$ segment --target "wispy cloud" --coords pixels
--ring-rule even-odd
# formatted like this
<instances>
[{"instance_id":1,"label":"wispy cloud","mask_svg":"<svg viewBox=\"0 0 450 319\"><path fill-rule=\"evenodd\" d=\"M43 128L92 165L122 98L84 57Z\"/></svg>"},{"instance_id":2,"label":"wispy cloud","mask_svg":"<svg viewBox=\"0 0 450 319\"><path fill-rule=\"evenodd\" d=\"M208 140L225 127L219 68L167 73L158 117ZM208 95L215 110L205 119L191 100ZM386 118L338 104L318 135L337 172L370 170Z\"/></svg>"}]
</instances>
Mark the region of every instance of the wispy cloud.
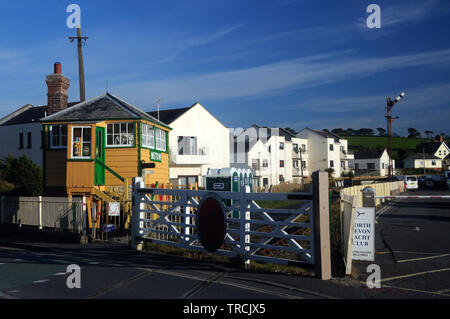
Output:
<instances>
[{"instance_id":1,"label":"wispy cloud","mask_svg":"<svg viewBox=\"0 0 450 319\"><path fill-rule=\"evenodd\" d=\"M205 45L212 42L216 41L241 28L244 24L238 24L218 31L212 34L203 36L204 37L195 37L186 39L182 41L177 45L177 49L182 51L190 48Z\"/></svg>"},{"instance_id":2,"label":"wispy cloud","mask_svg":"<svg viewBox=\"0 0 450 319\"><path fill-rule=\"evenodd\" d=\"M115 87L122 96L131 96L142 104L148 96L164 96L167 103L173 103L197 100L211 100L237 98L273 96L291 89L314 87L345 80L355 80L380 73L398 69L428 66L450 62L450 49L423 53L375 58L352 58L348 52L337 52L289 60L256 67L230 71L172 78L158 81L130 83Z\"/></svg>"}]
</instances>

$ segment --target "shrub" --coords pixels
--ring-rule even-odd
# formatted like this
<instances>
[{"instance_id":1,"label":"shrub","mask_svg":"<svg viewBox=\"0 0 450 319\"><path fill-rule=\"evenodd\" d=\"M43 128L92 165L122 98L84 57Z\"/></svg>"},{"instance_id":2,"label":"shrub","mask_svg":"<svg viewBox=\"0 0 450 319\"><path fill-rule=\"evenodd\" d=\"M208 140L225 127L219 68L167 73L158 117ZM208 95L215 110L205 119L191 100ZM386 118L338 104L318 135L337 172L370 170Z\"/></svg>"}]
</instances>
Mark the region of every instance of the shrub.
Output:
<instances>
[{"instance_id":1,"label":"shrub","mask_svg":"<svg viewBox=\"0 0 450 319\"><path fill-rule=\"evenodd\" d=\"M37 196L42 194L43 188L43 172L41 167L33 162L32 160L25 156L19 158L15 158L10 155L0 161L0 175L2 179L8 187L0 190L6 195L27 196ZM14 187L12 190L10 186L11 183Z\"/></svg>"}]
</instances>

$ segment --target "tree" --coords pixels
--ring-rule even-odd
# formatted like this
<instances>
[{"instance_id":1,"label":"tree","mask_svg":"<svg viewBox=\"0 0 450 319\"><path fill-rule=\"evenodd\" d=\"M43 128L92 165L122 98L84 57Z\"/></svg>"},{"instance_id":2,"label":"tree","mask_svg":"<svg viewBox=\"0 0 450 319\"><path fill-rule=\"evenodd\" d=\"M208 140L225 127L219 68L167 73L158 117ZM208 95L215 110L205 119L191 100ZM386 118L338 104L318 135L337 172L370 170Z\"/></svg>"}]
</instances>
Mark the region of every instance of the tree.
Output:
<instances>
[{"instance_id":1,"label":"tree","mask_svg":"<svg viewBox=\"0 0 450 319\"><path fill-rule=\"evenodd\" d=\"M421 135L419 131L414 128L408 128L408 134L409 132L408 138L420 138Z\"/></svg>"},{"instance_id":2,"label":"tree","mask_svg":"<svg viewBox=\"0 0 450 319\"><path fill-rule=\"evenodd\" d=\"M361 128L358 130L358 134L364 136L373 136L374 134L374 130L370 128Z\"/></svg>"},{"instance_id":3,"label":"tree","mask_svg":"<svg viewBox=\"0 0 450 319\"><path fill-rule=\"evenodd\" d=\"M386 136L386 129L380 127L378 128L377 129L379 136Z\"/></svg>"},{"instance_id":4,"label":"tree","mask_svg":"<svg viewBox=\"0 0 450 319\"><path fill-rule=\"evenodd\" d=\"M426 134L429 139L431 139L434 137L432 136L434 132L430 130L426 130L424 133Z\"/></svg>"},{"instance_id":5,"label":"tree","mask_svg":"<svg viewBox=\"0 0 450 319\"><path fill-rule=\"evenodd\" d=\"M354 136L356 132L354 129L350 128L349 127L346 131L348 136Z\"/></svg>"},{"instance_id":6,"label":"tree","mask_svg":"<svg viewBox=\"0 0 450 319\"><path fill-rule=\"evenodd\" d=\"M1 175L5 181L15 186L14 189L7 193L11 195L30 196L37 196L42 194L43 188L43 173L42 168L33 162L32 160L25 156L19 158L15 158L10 155L0 161L0 169Z\"/></svg>"},{"instance_id":7,"label":"tree","mask_svg":"<svg viewBox=\"0 0 450 319\"><path fill-rule=\"evenodd\" d=\"M335 128L337 129L333 129L331 132L335 134L340 136L344 136L347 135L347 131L341 128Z\"/></svg>"}]
</instances>

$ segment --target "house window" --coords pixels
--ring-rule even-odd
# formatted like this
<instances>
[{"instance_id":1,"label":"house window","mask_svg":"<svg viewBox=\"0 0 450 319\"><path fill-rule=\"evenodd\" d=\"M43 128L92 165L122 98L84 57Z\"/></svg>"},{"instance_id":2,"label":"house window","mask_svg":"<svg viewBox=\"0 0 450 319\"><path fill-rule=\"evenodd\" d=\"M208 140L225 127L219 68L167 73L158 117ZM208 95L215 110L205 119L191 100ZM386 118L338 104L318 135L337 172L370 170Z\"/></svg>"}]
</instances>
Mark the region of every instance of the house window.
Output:
<instances>
[{"instance_id":1,"label":"house window","mask_svg":"<svg viewBox=\"0 0 450 319\"><path fill-rule=\"evenodd\" d=\"M155 139L153 126L146 124L142 124L142 144L144 147L153 148L155 147Z\"/></svg>"},{"instance_id":2,"label":"house window","mask_svg":"<svg viewBox=\"0 0 450 319\"><path fill-rule=\"evenodd\" d=\"M298 144L294 143L293 144L293 151L296 153L298 153Z\"/></svg>"},{"instance_id":3,"label":"house window","mask_svg":"<svg viewBox=\"0 0 450 319\"><path fill-rule=\"evenodd\" d=\"M19 133L19 149L23 149L24 147L24 137L23 133Z\"/></svg>"},{"instance_id":4,"label":"house window","mask_svg":"<svg viewBox=\"0 0 450 319\"><path fill-rule=\"evenodd\" d=\"M88 159L91 158L91 149L92 145L91 141L92 131L91 127L72 127L72 158Z\"/></svg>"},{"instance_id":5,"label":"house window","mask_svg":"<svg viewBox=\"0 0 450 319\"><path fill-rule=\"evenodd\" d=\"M156 133L156 149L162 151L166 151L166 132L162 130L157 128L155 131Z\"/></svg>"},{"instance_id":6,"label":"house window","mask_svg":"<svg viewBox=\"0 0 450 319\"><path fill-rule=\"evenodd\" d=\"M263 186L269 185L268 184L268 178L263 178Z\"/></svg>"},{"instance_id":7,"label":"house window","mask_svg":"<svg viewBox=\"0 0 450 319\"><path fill-rule=\"evenodd\" d=\"M178 136L178 154L181 155L197 155L197 137Z\"/></svg>"},{"instance_id":8,"label":"house window","mask_svg":"<svg viewBox=\"0 0 450 319\"><path fill-rule=\"evenodd\" d=\"M432 160L432 166L436 166L436 160Z\"/></svg>"},{"instance_id":9,"label":"house window","mask_svg":"<svg viewBox=\"0 0 450 319\"><path fill-rule=\"evenodd\" d=\"M334 148L333 144L330 144L329 146L329 150L332 151L334 150Z\"/></svg>"},{"instance_id":10,"label":"house window","mask_svg":"<svg viewBox=\"0 0 450 319\"><path fill-rule=\"evenodd\" d=\"M375 170L375 163L367 163L367 169L374 170Z\"/></svg>"},{"instance_id":11,"label":"house window","mask_svg":"<svg viewBox=\"0 0 450 319\"><path fill-rule=\"evenodd\" d=\"M280 160L280 167L283 168L284 166L284 160Z\"/></svg>"},{"instance_id":12,"label":"house window","mask_svg":"<svg viewBox=\"0 0 450 319\"><path fill-rule=\"evenodd\" d=\"M107 146L124 147L130 146L134 146L134 142L135 124L133 123L114 123L112 124L107 124Z\"/></svg>"},{"instance_id":13,"label":"house window","mask_svg":"<svg viewBox=\"0 0 450 319\"><path fill-rule=\"evenodd\" d=\"M439 156L442 156L442 152L443 151L439 150Z\"/></svg>"},{"instance_id":14,"label":"house window","mask_svg":"<svg viewBox=\"0 0 450 319\"><path fill-rule=\"evenodd\" d=\"M302 168L306 168L306 161L302 161Z\"/></svg>"},{"instance_id":15,"label":"house window","mask_svg":"<svg viewBox=\"0 0 450 319\"><path fill-rule=\"evenodd\" d=\"M280 142L279 148L280 150L284 150L284 143L282 142Z\"/></svg>"},{"instance_id":16,"label":"house window","mask_svg":"<svg viewBox=\"0 0 450 319\"><path fill-rule=\"evenodd\" d=\"M279 176L279 180L280 182L284 182L284 177L281 173Z\"/></svg>"},{"instance_id":17,"label":"house window","mask_svg":"<svg viewBox=\"0 0 450 319\"><path fill-rule=\"evenodd\" d=\"M344 168L345 170L345 161L341 161L341 168Z\"/></svg>"},{"instance_id":18,"label":"house window","mask_svg":"<svg viewBox=\"0 0 450 319\"><path fill-rule=\"evenodd\" d=\"M304 144L302 144L301 147L302 152L305 152L306 150L306 145Z\"/></svg>"},{"instance_id":19,"label":"house window","mask_svg":"<svg viewBox=\"0 0 450 319\"><path fill-rule=\"evenodd\" d=\"M294 160L293 163L293 167L298 169L299 167L299 161L298 160Z\"/></svg>"},{"instance_id":20,"label":"house window","mask_svg":"<svg viewBox=\"0 0 450 319\"><path fill-rule=\"evenodd\" d=\"M334 161L332 160L330 160L330 168L333 168L334 166Z\"/></svg>"},{"instance_id":21,"label":"house window","mask_svg":"<svg viewBox=\"0 0 450 319\"><path fill-rule=\"evenodd\" d=\"M54 125L50 127L50 142L51 148L55 149L62 148L67 148L67 126L65 125Z\"/></svg>"},{"instance_id":22,"label":"house window","mask_svg":"<svg viewBox=\"0 0 450 319\"><path fill-rule=\"evenodd\" d=\"M31 149L32 147L32 134L31 132L27 132L27 149Z\"/></svg>"},{"instance_id":23,"label":"house window","mask_svg":"<svg viewBox=\"0 0 450 319\"><path fill-rule=\"evenodd\" d=\"M262 166L266 168L268 167L268 159L263 159L263 163Z\"/></svg>"}]
</instances>

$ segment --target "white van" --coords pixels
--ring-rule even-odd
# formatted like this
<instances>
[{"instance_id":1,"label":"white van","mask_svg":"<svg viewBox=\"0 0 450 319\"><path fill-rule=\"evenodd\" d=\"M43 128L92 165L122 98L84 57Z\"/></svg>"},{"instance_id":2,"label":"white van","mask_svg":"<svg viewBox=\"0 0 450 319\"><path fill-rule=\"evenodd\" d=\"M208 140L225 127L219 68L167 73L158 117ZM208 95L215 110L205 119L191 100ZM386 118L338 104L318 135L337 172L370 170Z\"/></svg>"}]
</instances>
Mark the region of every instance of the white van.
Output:
<instances>
[{"instance_id":1,"label":"white van","mask_svg":"<svg viewBox=\"0 0 450 319\"><path fill-rule=\"evenodd\" d=\"M399 180L404 181L406 189L407 190L416 190L419 188L418 185L418 180L416 176L409 175L407 176L397 176L398 181Z\"/></svg>"}]
</instances>

